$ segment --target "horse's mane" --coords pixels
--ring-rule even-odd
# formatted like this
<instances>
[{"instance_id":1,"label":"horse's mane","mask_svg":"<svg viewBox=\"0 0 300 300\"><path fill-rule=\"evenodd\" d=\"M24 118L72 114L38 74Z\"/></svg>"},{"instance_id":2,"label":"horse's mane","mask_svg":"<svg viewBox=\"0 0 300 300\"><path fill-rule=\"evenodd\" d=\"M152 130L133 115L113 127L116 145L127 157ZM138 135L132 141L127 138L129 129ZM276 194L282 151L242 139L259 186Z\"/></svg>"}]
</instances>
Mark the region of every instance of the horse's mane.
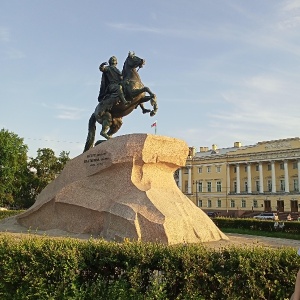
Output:
<instances>
[{"instance_id":1,"label":"horse's mane","mask_svg":"<svg viewBox=\"0 0 300 300\"><path fill-rule=\"evenodd\" d=\"M127 57L123 64L122 73L123 79L125 76L125 65L127 62L128 57Z\"/></svg>"},{"instance_id":2,"label":"horse's mane","mask_svg":"<svg viewBox=\"0 0 300 300\"><path fill-rule=\"evenodd\" d=\"M133 68L128 67L128 59L130 59L129 55L124 62L122 72L123 79L125 79L129 77L130 75L130 79L135 79L137 81L141 81L140 77L136 69L136 67L131 67Z\"/></svg>"}]
</instances>

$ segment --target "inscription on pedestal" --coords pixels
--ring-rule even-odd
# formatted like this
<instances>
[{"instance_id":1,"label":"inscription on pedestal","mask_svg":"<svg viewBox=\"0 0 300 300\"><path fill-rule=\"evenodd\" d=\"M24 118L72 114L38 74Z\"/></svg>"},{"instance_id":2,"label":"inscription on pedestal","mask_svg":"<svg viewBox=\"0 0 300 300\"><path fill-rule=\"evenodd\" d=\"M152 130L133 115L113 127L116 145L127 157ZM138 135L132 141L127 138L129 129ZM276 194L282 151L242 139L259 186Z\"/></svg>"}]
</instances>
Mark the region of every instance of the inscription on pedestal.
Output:
<instances>
[{"instance_id":1,"label":"inscription on pedestal","mask_svg":"<svg viewBox=\"0 0 300 300\"><path fill-rule=\"evenodd\" d=\"M105 161L109 160L109 155L106 153L95 153L91 154L88 154L86 158L85 160L84 158L84 164L88 164L90 167L102 165L106 162Z\"/></svg>"},{"instance_id":2,"label":"inscription on pedestal","mask_svg":"<svg viewBox=\"0 0 300 300\"><path fill-rule=\"evenodd\" d=\"M96 153L91 153L87 154L83 161L84 165L85 166L87 170L87 174L90 175L94 174L108 167L112 164L111 158L111 154L106 152L94 152Z\"/></svg>"}]
</instances>

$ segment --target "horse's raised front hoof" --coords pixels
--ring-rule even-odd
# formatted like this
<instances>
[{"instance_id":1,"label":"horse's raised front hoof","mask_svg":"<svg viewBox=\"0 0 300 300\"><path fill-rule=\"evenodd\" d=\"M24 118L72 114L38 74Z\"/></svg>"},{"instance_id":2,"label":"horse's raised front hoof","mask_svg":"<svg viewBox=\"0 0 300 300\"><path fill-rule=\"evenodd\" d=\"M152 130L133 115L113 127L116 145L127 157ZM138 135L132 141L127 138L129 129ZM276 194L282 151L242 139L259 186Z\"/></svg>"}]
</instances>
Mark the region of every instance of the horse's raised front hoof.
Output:
<instances>
[{"instance_id":1,"label":"horse's raised front hoof","mask_svg":"<svg viewBox=\"0 0 300 300\"><path fill-rule=\"evenodd\" d=\"M151 111L150 114L151 117L155 115L156 113L157 112Z\"/></svg>"},{"instance_id":2,"label":"horse's raised front hoof","mask_svg":"<svg viewBox=\"0 0 300 300\"><path fill-rule=\"evenodd\" d=\"M142 110L143 114L150 113L152 111L148 109L143 109L143 112Z\"/></svg>"}]
</instances>

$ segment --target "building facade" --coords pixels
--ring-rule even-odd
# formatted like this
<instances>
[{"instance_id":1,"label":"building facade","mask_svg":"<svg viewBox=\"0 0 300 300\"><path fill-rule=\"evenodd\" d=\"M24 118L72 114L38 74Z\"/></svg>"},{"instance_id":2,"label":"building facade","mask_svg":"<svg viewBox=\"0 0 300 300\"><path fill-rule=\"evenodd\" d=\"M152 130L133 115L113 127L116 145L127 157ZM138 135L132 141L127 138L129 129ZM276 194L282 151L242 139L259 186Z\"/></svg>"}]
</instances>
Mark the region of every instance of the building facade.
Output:
<instances>
[{"instance_id":1,"label":"building facade","mask_svg":"<svg viewBox=\"0 0 300 300\"><path fill-rule=\"evenodd\" d=\"M185 167L176 171L175 178L178 186L184 194L199 207L205 211L217 211L223 214L233 213L239 215L246 211L251 211L298 212L300 209L300 195L299 191L300 183L300 138L291 138L287 139L260 142L255 145L246 146L242 146L240 142L235 142L233 147L218 149L216 145L212 145L211 149L201 146L198 153L195 148L191 147L188 156Z\"/></svg>"}]
</instances>

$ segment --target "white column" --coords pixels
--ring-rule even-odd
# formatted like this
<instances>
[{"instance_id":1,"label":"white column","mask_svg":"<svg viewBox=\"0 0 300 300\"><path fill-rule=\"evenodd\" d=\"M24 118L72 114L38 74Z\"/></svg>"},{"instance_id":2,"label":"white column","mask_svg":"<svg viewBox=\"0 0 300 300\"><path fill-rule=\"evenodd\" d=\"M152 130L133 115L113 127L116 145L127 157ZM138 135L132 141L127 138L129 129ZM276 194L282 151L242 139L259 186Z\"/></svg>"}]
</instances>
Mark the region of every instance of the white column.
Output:
<instances>
[{"instance_id":1,"label":"white column","mask_svg":"<svg viewBox=\"0 0 300 300\"><path fill-rule=\"evenodd\" d=\"M259 189L259 193L264 193L263 178L263 173L262 162L259 162L259 184L260 182Z\"/></svg>"},{"instance_id":2,"label":"white column","mask_svg":"<svg viewBox=\"0 0 300 300\"><path fill-rule=\"evenodd\" d=\"M231 165L227 164L227 180L226 178L227 182L227 187L225 188L227 188L226 192L227 194L230 193L230 166ZM299 167L298 171L300 169Z\"/></svg>"},{"instance_id":3,"label":"white column","mask_svg":"<svg viewBox=\"0 0 300 300\"><path fill-rule=\"evenodd\" d=\"M188 170L188 194L191 194L192 192L192 179L190 178L192 178L191 174L192 176L192 168L191 166L187 166Z\"/></svg>"},{"instance_id":4,"label":"white column","mask_svg":"<svg viewBox=\"0 0 300 300\"><path fill-rule=\"evenodd\" d=\"M300 160L299 158L297 162L298 174L298 192L300 189Z\"/></svg>"},{"instance_id":5,"label":"white column","mask_svg":"<svg viewBox=\"0 0 300 300\"><path fill-rule=\"evenodd\" d=\"M247 191L250 195L252 192L252 185L251 170L251 163L247 163Z\"/></svg>"},{"instance_id":6,"label":"white column","mask_svg":"<svg viewBox=\"0 0 300 300\"><path fill-rule=\"evenodd\" d=\"M178 176L178 187L182 192L182 169L179 169Z\"/></svg>"},{"instance_id":7,"label":"white column","mask_svg":"<svg viewBox=\"0 0 300 300\"><path fill-rule=\"evenodd\" d=\"M272 184L272 193L276 193L276 181L275 166L275 161L271 161L271 168Z\"/></svg>"},{"instance_id":8,"label":"white column","mask_svg":"<svg viewBox=\"0 0 300 300\"><path fill-rule=\"evenodd\" d=\"M239 164L236 164L236 170L237 184L237 194L240 194L240 168Z\"/></svg>"},{"instance_id":9,"label":"white column","mask_svg":"<svg viewBox=\"0 0 300 300\"><path fill-rule=\"evenodd\" d=\"M288 193L289 193L289 181L288 166L288 160L284 160L284 169L285 185L285 192Z\"/></svg>"}]
</instances>

